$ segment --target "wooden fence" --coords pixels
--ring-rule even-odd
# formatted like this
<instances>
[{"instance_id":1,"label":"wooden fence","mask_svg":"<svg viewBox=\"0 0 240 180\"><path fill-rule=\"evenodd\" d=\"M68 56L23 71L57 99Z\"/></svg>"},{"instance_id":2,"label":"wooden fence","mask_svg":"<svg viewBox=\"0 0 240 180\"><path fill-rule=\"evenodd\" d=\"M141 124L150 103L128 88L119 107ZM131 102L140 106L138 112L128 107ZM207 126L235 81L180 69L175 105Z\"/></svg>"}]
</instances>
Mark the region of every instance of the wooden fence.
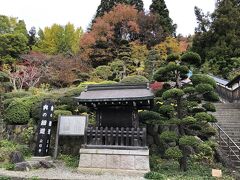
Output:
<instances>
[{"instance_id":1,"label":"wooden fence","mask_svg":"<svg viewBox=\"0 0 240 180\"><path fill-rule=\"evenodd\" d=\"M106 146L111 148L112 147L146 147L146 128L120 128L116 128L110 127L112 128L105 127L107 128L99 127L89 127L86 129L85 138L85 145L89 147L91 146L93 147L97 147L97 146L101 148Z\"/></svg>"}]
</instances>

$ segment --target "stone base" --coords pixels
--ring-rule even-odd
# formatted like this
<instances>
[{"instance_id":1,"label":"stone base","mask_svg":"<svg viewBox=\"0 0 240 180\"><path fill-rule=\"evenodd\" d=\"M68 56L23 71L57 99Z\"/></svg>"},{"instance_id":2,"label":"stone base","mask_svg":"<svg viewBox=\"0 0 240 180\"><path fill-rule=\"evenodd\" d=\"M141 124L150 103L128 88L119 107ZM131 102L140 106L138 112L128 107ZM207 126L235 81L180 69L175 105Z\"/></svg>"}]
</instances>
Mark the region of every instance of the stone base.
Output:
<instances>
[{"instance_id":1,"label":"stone base","mask_svg":"<svg viewBox=\"0 0 240 180\"><path fill-rule=\"evenodd\" d=\"M79 170L87 169L100 170L98 169L105 170L123 170L142 171L146 172L150 171L149 162L149 150L127 150L105 149L82 149L84 148L80 149L80 153Z\"/></svg>"},{"instance_id":2,"label":"stone base","mask_svg":"<svg viewBox=\"0 0 240 180\"><path fill-rule=\"evenodd\" d=\"M32 161L52 161L52 160L51 156L44 156L42 157L38 156L34 156L29 160Z\"/></svg>"}]
</instances>

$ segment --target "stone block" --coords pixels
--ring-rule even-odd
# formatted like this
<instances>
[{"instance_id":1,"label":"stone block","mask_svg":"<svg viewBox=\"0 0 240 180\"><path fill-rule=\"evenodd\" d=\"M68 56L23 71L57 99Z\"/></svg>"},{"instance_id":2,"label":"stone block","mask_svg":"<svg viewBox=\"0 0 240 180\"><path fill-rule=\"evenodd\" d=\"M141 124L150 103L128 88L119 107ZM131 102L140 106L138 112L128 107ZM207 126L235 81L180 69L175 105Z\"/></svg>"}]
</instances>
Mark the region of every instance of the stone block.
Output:
<instances>
[{"instance_id":1,"label":"stone block","mask_svg":"<svg viewBox=\"0 0 240 180\"><path fill-rule=\"evenodd\" d=\"M149 163L149 156L135 156L135 169L138 170L148 170L146 171L150 170Z\"/></svg>"},{"instance_id":2,"label":"stone block","mask_svg":"<svg viewBox=\"0 0 240 180\"><path fill-rule=\"evenodd\" d=\"M106 168L107 160L106 155L98 154L92 154L92 166L90 167L97 168Z\"/></svg>"},{"instance_id":3,"label":"stone block","mask_svg":"<svg viewBox=\"0 0 240 180\"><path fill-rule=\"evenodd\" d=\"M121 156L119 155L107 155L107 168L110 169L119 169L121 164Z\"/></svg>"},{"instance_id":4,"label":"stone block","mask_svg":"<svg viewBox=\"0 0 240 180\"><path fill-rule=\"evenodd\" d=\"M91 168L92 162L92 155L90 154L80 154L79 168L80 167L86 167Z\"/></svg>"},{"instance_id":5,"label":"stone block","mask_svg":"<svg viewBox=\"0 0 240 180\"><path fill-rule=\"evenodd\" d=\"M129 169L130 170L135 169L134 164L134 156L130 155L121 155L121 164L120 168L123 169Z\"/></svg>"}]
</instances>

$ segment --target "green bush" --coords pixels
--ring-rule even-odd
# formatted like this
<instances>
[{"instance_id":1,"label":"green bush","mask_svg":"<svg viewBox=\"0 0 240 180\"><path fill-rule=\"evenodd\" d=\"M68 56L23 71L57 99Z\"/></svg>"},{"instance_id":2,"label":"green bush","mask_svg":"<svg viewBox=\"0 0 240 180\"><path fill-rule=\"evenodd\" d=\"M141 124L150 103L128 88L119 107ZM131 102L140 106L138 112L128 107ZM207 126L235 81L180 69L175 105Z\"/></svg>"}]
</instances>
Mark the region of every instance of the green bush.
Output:
<instances>
[{"instance_id":1,"label":"green bush","mask_svg":"<svg viewBox=\"0 0 240 180\"><path fill-rule=\"evenodd\" d=\"M219 97L217 93L212 91L212 92L205 93L203 96L204 100L212 102L218 102L219 101Z\"/></svg>"},{"instance_id":2,"label":"green bush","mask_svg":"<svg viewBox=\"0 0 240 180\"><path fill-rule=\"evenodd\" d=\"M56 110L55 109L53 118L56 122L57 121L59 116L68 116L72 115L72 112L67 110Z\"/></svg>"},{"instance_id":3,"label":"green bush","mask_svg":"<svg viewBox=\"0 0 240 180\"><path fill-rule=\"evenodd\" d=\"M169 62L175 61L180 59L180 58L179 54L172 54L168 55L166 60Z\"/></svg>"},{"instance_id":4,"label":"green bush","mask_svg":"<svg viewBox=\"0 0 240 180\"><path fill-rule=\"evenodd\" d=\"M215 80L210 77L210 76L202 74L194 74L191 78L191 80L194 86L195 84L195 86L202 83L206 84L210 84L213 88L216 88L216 84Z\"/></svg>"},{"instance_id":5,"label":"green bush","mask_svg":"<svg viewBox=\"0 0 240 180\"><path fill-rule=\"evenodd\" d=\"M105 65L103 66L99 66L94 70L93 74L94 74L101 79L105 80L109 80L107 79L112 76L113 72L111 71L111 67L109 66L105 66Z\"/></svg>"},{"instance_id":6,"label":"green bush","mask_svg":"<svg viewBox=\"0 0 240 180\"><path fill-rule=\"evenodd\" d=\"M4 99L21 98L24 97L31 95L32 94L27 91L13 91L8 93L3 94Z\"/></svg>"},{"instance_id":7,"label":"green bush","mask_svg":"<svg viewBox=\"0 0 240 180\"><path fill-rule=\"evenodd\" d=\"M4 121L9 124L27 124L30 118L30 112L28 104L26 104L23 100L19 99L15 99L17 100L12 101L9 105L5 111L4 116Z\"/></svg>"},{"instance_id":8,"label":"green bush","mask_svg":"<svg viewBox=\"0 0 240 180\"><path fill-rule=\"evenodd\" d=\"M145 122L149 120L161 120L162 118L162 117L159 113L152 111L142 111L140 112L139 113L139 118L140 122Z\"/></svg>"},{"instance_id":9,"label":"green bush","mask_svg":"<svg viewBox=\"0 0 240 180\"><path fill-rule=\"evenodd\" d=\"M195 92L195 88L193 87L187 87L183 89L184 93L189 94L193 94Z\"/></svg>"},{"instance_id":10,"label":"green bush","mask_svg":"<svg viewBox=\"0 0 240 180\"><path fill-rule=\"evenodd\" d=\"M182 97L184 95L184 91L180 89L174 88L169 90L168 90L164 92L162 96L164 100L165 98L165 100L171 98L172 98L176 99L174 98Z\"/></svg>"},{"instance_id":11,"label":"green bush","mask_svg":"<svg viewBox=\"0 0 240 180\"><path fill-rule=\"evenodd\" d=\"M216 108L215 108L214 104L210 103L206 103L206 104L201 105L207 110L205 111L216 112Z\"/></svg>"},{"instance_id":12,"label":"green bush","mask_svg":"<svg viewBox=\"0 0 240 180\"><path fill-rule=\"evenodd\" d=\"M213 151L211 147L207 144L206 143L202 143L197 146L198 151L202 153L206 156L212 156L213 155Z\"/></svg>"},{"instance_id":13,"label":"green bush","mask_svg":"<svg viewBox=\"0 0 240 180\"><path fill-rule=\"evenodd\" d=\"M151 171L151 172L146 173L144 176L144 178L149 179L164 180L168 178L164 175L160 173Z\"/></svg>"},{"instance_id":14,"label":"green bush","mask_svg":"<svg viewBox=\"0 0 240 180\"><path fill-rule=\"evenodd\" d=\"M193 136L189 136L185 135L186 136L182 136L179 140L179 144L182 145L196 147L200 142L198 139Z\"/></svg>"},{"instance_id":15,"label":"green bush","mask_svg":"<svg viewBox=\"0 0 240 180\"><path fill-rule=\"evenodd\" d=\"M145 83L149 83L149 80L143 76L137 75L131 75L133 76L128 76L124 78L120 81L120 83L127 84L138 84Z\"/></svg>"},{"instance_id":16,"label":"green bush","mask_svg":"<svg viewBox=\"0 0 240 180\"><path fill-rule=\"evenodd\" d=\"M175 110L173 106L169 105L162 105L159 109L159 113L160 113L165 116L168 117L172 117L173 115L174 110Z\"/></svg>"},{"instance_id":17,"label":"green bush","mask_svg":"<svg viewBox=\"0 0 240 180\"><path fill-rule=\"evenodd\" d=\"M66 166L73 168L77 168L79 164L79 156L68 155L60 154L59 159L60 159L64 162Z\"/></svg>"},{"instance_id":18,"label":"green bush","mask_svg":"<svg viewBox=\"0 0 240 180\"><path fill-rule=\"evenodd\" d=\"M193 64L197 65L201 64L201 58L199 54L194 52L187 52L181 56L181 61L191 64Z\"/></svg>"},{"instance_id":19,"label":"green bush","mask_svg":"<svg viewBox=\"0 0 240 180\"><path fill-rule=\"evenodd\" d=\"M194 117L195 117L196 120L200 122L211 122L212 120L212 116L209 114L205 112L198 112L200 113L196 113Z\"/></svg>"},{"instance_id":20,"label":"green bush","mask_svg":"<svg viewBox=\"0 0 240 180\"><path fill-rule=\"evenodd\" d=\"M217 131L216 133L216 129L212 128L214 127L208 126L203 128L202 127L201 133L202 131L203 135L211 137L212 136L216 135Z\"/></svg>"},{"instance_id":21,"label":"green bush","mask_svg":"<svg viewBox=\"0 0 240 180\"><path fill-rule=\"evenodd\" d=\"M190 116L186 117L181 120L181 124L183 124L188 125L193 124L197 122L195 118Z\"/></svg>"},{"instance_id":22,"label":"green bush","mask_svg":"<svg viewBox=\"0 0 240 180\"><path fill-rule=\"evenodd\" d=\"M160 138L162 140L168 143L169 142L173 142L177 140L178 138L177 134L175 133L177 132L171 131L165 131L161 133Z\"/></svg>"},{"instance_id":23,"label":"green bush","mask_svg":"<svg viewBox=\"0 0 240 180\"><path fill-rule=\"evenodd\" d=\"M210 84L206 84L203 83L199 84L195 87L195 88L197 92L202 94L213 91L214 90L212 86Z\"/></svg>"},{"instance_id":24,"label":"green bush","mask_svg":"<svg viewBox=\"0 0 240 180\"><path fill-rule=\"evenodd\" d=\"M173 159L177 160L181 158L183 155L181 150L177 147L172 147L168 148L165 152L165 157L170 158L168 159Z\"/></svg>"}]
</instances>

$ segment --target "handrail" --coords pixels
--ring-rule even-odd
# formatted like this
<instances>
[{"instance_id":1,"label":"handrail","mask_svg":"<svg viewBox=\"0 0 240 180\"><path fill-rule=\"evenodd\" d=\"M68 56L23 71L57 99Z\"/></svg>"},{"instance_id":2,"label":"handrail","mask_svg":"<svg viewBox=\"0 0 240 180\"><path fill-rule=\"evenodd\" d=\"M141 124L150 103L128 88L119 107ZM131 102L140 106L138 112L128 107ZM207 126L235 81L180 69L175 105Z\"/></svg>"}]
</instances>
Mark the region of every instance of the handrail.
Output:
<instances>
[{"instance_id":1,"label":"handrail","mask_svg":"<svg viewBox=\"0 0 240 180\"><path fill-rule=\"evenodd\" d=\"M221 141L225 143L227 146L229 150L229 159L231 159L231 151L237 159L240 160L240 150L239 146L233 141L231 137L229 137L229 136L217 123L213 123L213 125L218 129L218 133L219 141L220 143ZM221 133L223 133L227 138L227 142L221 137ZM231 148L233 147L237 148L237 150L239 153L239 155L237 155L233 149ZM229 144L232 143L232 146Z\"/></svg>"}]
</instances>

